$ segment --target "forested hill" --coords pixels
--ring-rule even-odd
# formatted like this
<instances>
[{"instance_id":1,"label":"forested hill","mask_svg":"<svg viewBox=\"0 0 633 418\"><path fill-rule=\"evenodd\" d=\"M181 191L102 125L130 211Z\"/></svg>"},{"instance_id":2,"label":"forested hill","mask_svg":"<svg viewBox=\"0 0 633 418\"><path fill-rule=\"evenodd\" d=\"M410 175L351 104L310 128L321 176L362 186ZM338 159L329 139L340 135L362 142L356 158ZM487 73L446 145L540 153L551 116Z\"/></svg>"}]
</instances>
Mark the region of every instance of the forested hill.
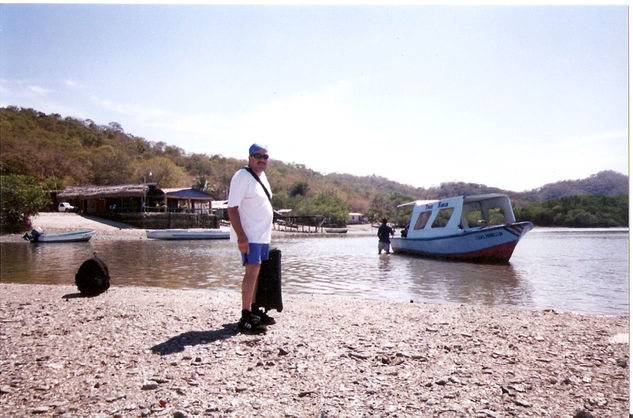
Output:
<instances>
[{"instance_id":1,"label":"forested hill","mask_svg":"<svg viewBox=\"0 0 633 418\"><path fill-rule=\"evenodd\" d=\"M613 171L602 171L585 179L579 180L568 180L547 184L528 193L539 200L546 200L565 196L580 195L594 195L609 196L628 195L629 185L627 176Z\"/></svg>"},{"instance_id":2,"label":"forested hill","mask_svg":"<svg viewBox=\"0 0 633 418\"><path fill-rule=\"evenodd\" d=\"M158 183L160 187L194 187L209 192L219 199L224 199L232 173L246 161L223 157L220 150L209 150L211 154L191 154L180 148L161 142L155 142L126 133L118 123L112 122L107 125L98 125L90 120L84 120L15 107L0 108L0 138L1 142L0 175L17 174L30 176L47 189L60 189L72 185L98 185L138 183L151 172L151 181ZM439 198L463 194L502 192L510 194L516 206L549 199L575 195L601 195L605 196L628 195L628 176L612 171L601 172L584 179L563 181L546 185L531 191L518 193L484 185L460 182L444 183L437 187L421 188L401 184L379 176L355 176L347 174L332 174L324 175L299 164L292 164L271 160L267 171L275 197L274 204L276 208L299 206L303 198L326 195L344 202L349 210L377 215L388 211L397 204L409 200Z\"/></svg>"},{"instance_id":3,"label":"forested hill","mask_svg":"<svg viewBox=\"0 0 633 418\"><path fill-rule=\"evenodd\" d=\"M588 195L613 196L628 195L629 187L628 176L609 170L605 170L584 179L568 180L547 184L539 188L523 192L517 192L480 184L463 182L447 182L431 188L418 188L401 184L379 176L357 176L346 174L329 174L324 177L331 183L343 188L356 187L368 187L380 190L389 190L408 195L416 196L416 199L432 199L471 194L498 193L506 193L510 195L513 201L525 203L534 202L569 196L583 196Z\"/></svg>"}]
</instances>

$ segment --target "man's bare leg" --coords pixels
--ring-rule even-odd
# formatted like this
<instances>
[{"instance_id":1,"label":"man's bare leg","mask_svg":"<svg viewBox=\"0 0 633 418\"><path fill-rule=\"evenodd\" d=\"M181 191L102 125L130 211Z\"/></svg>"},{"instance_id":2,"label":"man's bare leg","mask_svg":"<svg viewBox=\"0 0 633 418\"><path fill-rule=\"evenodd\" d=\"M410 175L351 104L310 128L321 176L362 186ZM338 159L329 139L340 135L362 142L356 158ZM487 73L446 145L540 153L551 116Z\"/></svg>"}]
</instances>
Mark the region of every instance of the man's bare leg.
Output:
<instances>
[{"instance_id":1,"label":"man's bare leg","mask_svg":"<svg viewBox=\"0 0 633 418\"><path fill-rule=\"evenodd\" d=\"M257 280L259 273L261 265L259 264L246 264L245 269L245 273L244 278L242 284L242 310L250 310L255 297L255 293L257 285Z\"/></svg>"}]
</instances>

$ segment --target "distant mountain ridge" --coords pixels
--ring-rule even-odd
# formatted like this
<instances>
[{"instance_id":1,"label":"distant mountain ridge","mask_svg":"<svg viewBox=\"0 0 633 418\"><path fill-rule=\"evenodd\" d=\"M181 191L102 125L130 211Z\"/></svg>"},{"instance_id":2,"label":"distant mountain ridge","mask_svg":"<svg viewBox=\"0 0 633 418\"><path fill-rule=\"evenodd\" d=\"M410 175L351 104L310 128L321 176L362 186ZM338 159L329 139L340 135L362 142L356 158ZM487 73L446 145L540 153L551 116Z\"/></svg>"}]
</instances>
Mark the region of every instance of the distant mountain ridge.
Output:
<instances>
[{"instance_id":1,"label":"distant mountain ridge","mask_svg":"<svg viewBox=\"0 0 633 418\"><path fill-rule=\"evenodd\" d=\"M606 170L592 175L587 178L579 180L566 180L547 184L528 193L541 200L545 200L567 196L578 195L596 195L609 196L628 195L629 191L629 183L628 176L622 174L611 170Z\"/></svg>"},{"instance_id":2,"label":"distant mountain ridge","mask_svg":"<svg viewBox=\"0 0 633 418\"><path fill-rule=\"evenodd\" d=\"M362 177L345 174L329 174L325 176L328 181L340 186L347 184L363 184L380 189L386 189L407 195L413 196L417 199L440 199L454 196L493 193L504 193L510 195L514 201L525 203L559 198L569 196L575 196L598 195L611 197L629 194L629 181L628 176L612 170L604 170L583 179L565 180L546 184L538 188L522 192L516 192L482 184L461 182L446 182L434 187L427 188L415 187L401 184L385 178L376 176L366 176Z\"/></svg>"}]
</instances>

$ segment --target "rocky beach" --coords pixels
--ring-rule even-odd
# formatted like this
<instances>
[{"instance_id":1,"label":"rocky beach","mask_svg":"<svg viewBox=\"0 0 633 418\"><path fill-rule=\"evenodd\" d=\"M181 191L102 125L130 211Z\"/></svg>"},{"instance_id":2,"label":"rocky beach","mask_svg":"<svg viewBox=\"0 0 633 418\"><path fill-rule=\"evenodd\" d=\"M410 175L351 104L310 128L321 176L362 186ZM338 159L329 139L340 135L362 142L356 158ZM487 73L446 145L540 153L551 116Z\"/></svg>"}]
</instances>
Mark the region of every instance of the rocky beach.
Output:
<instances>
[{"instance_id":1,"label":"rocky beach","mask_svg":"<svg viewBox=\"0 0 633 418\"><path fill-rule=\"evenodd\" d=\"M446 304L410 303L284 294L284 311L271 313L278 321L263 335L238 334L239 294L232 292L113 286L96 297L82 297L74 286L0 283L0 416L65 416L132 417L136 416L303 417L414 416L481 417L533 416L554 417L576 416L619 417L629 416L629 317L518 310ZM103 223L93 239L143 239L145 232ZM54 233L54 219L81 223L76 229L87 229L86 219L74 214L52 214L46 226L41 215L39 224Z\"/></svg>"}]
</instances>

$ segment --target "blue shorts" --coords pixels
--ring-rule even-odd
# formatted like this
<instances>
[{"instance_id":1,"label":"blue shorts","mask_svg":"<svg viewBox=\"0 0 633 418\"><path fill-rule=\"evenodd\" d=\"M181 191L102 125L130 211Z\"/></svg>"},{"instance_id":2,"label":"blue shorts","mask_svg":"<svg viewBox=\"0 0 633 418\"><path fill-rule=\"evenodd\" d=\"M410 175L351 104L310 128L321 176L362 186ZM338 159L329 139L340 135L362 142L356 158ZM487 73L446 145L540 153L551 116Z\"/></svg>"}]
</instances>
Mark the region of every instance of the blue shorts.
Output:
<instances>
[{"instance_id":1,"label":"blue shorts","mask_svg":"<svg viewBox=\"0 0 633 418\"><path fill-rule=\"evenodd\" d=\"M262 261L268 260L269 256L269 244L249 243L249 253L247 254L241 253L243 265L250 264L261 264Z\"/></svg>"}]
</instances>

